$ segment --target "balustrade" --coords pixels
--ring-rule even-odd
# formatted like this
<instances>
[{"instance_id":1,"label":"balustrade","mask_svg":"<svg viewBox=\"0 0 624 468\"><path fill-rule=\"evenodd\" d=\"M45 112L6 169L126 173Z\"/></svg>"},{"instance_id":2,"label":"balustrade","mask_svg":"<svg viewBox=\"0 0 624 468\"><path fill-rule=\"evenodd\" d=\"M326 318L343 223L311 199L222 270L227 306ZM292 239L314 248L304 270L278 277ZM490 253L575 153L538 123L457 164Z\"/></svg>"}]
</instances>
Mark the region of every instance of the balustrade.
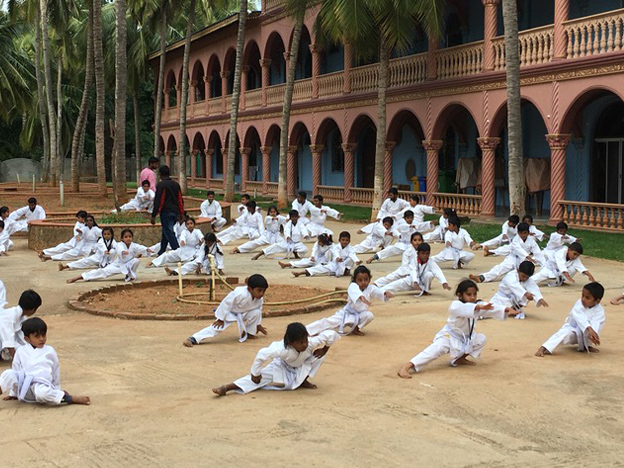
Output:
<instances>
[{"instance_id":1,"label":"balustrade","mask_svg":"<svg viewBox=\"0 0 624 468\"><path fill-rule=\"evenodd\" d=\"M389 87L398 87L411 85L425 81L426 77L426 61L427 53L399 58L391 60L389 70Z\"/></svg>"},{"instance_id":2,"label":"balustrade","mask_svg":"<svg viewBox=\"0 0 624 468\"><path fill-rule=\"evenodd\" d=\"M310 77L309 79L299 80L295 82L293 92L293 102L306 101L311 100L312 96L312 80Z\"/></svg>"},{"instance_id":3,"label":"balustrade","mask_svg":"<svg viewBox=\"0 0 624 468\"><path fill-rule=\"evenodd\" d=\"M436 54L437 67L439 79L455 78L480 73L483 68L483 55L484 41L475 42L463 45L440 50Z\"/></svg>"},{"instance_id":4,"label":"balustrade","mask_svg":"<svg viewBox=\"0 0 624 468\"><path fill-rule=\"evenodd\" d=\"M209 188L212 189L222 190L223 188L223 179L210 179L209 182Z\"/></svg>"},{"instance_id":5,"label":"balustrade","mask_svg":"<svg viewBox=\"0 0 624 468\"><path fill-rule=\"evenodd\" d=\"M437 211L441 211L445 208L451 208L461 215L478 216L481 212L481 201L482 197L479 195L467 195L461 194L439 193L435 192L434 194L434 204Z\"/></svg>"},{"instance_id":6,"label":"balustrade","mask_svg":"<svg viewBox=\"0 0 624 468\"><path fill-rule=\"evenodd\" d=\"M260 108L262 104L262 89L255 89L246 93L245 97L245 101L246 109L251 109Z\"/></svg>"},{"instance_id":7,"label":"balustrade","mask_svg":"<svg viewBox=\"0 0 624 468\"><path fill-rule=\"evenodd\" d=\"M282 104L283 102L285 90L285 84L282 84L273 86L267 88L267 105L275 105Z\"/></svg>"},{"instance_id":8,"label":"balustrade","mask_svg":"<svg viewBox=\"0 0 624 468\"><path fill-rule=\"evenodd\" d=\"M318 194L323 196L325 201L343 202L344 198L344 187L330 186L323 186L319 185L317 189Z\"/></svg>"},{"instance_id":9,"label":"balustrade","mask_svg":"<svg viewBox=\"0 0 624 468\"><path fill-rule=\"evenodd\" d=\"M254 198L258 195L256 194L260 194L262 193L263 183L262 181L246 181L246 192L251 193Z\"/></svg>"},{"instance_id":10,"label":"balustrade","mask_svg":"<svg viewBox=\"0 0 624 468\"><path fill-rule=\"evenodd\" d=\"M624 9L565 22L565 27L566 35L568 39L567 58L572 59L598 55L615 51L621 51L624 45Z\"/></svg>"},{"instance_id":11,"label":"balustrade","mask_svg":"<svg viewBox=\"0 0 624 468\"><path fill-rule=\"evenodd\" d=\"M327 97L339 95L343 94L344 80L344 75L342 71L333 73L319 76L318 81L319 93L319 97Z\"/></svg>"},{"instance_id":12,"label":"balustrade","mask_svg":"<svg viewBox=\"0 0 624 468\"><path fill-rule=\"evenodd\" d=\"M370 188L365 188L353 187L349 190L351 190L352 202L356 204L368 205L372 205L374 196L374 189Z\"/></svg>"},{"instance_id":13,"label":"balustrade","mask_svg":"<svg viewBox=\"0 0 624 468\"><path fill-rule=\"evenodd\" d=\"M361 67L353 68L351 72L351 93L373 91L377 91L379 66L378 64L374 64Z\"/></svg>"},{"instance_id":14,"label":"balustrade","mask_svg":"<svg viewBox=\"0 0 624 468\"><path fill-rule=\"evenodd\" d=\"M576 227L594 228L603 230L624 231L624 205L614 204L608 204L562 200L559 204L563 207L563 219L569 226Z\"/></svg>"},{"instance_id":15,"label":"balustrade","mask_svg":"<svg viewBox=\"0 0 624 468\"><path fill-rule=\"evenodd\" d=\"M278 183L276 182L268 182L267 185L267 194L271 196L277 196L278 192Z\"/></svg>"},{"instance_id":16,"label":"balustrade","mask_svg":"<svg viewBox=\"0 0 624 468\"><path fill-rule=\"evenodd\" d=\"M417 195L419 199L419 203L421 204L425 204L426 200L426 192L420 192L404 191L400 191L399 194L399 198L409 201L413 195Z\"/></svg>"}]
</instances>

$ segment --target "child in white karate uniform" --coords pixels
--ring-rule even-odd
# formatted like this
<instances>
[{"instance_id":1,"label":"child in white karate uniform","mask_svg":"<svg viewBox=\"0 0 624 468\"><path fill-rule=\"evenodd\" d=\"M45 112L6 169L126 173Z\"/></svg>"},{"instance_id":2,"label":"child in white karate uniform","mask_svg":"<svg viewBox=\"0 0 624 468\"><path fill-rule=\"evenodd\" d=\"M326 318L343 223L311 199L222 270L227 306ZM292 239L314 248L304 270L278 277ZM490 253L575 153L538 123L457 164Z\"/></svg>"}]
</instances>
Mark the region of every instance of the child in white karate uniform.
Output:
<instances>
[{"instance_id":1,"label":"child in white karate uniform","mask_svg":"<svg viewBox=\"0 0 624 468\"><path fill-rule=\"evenodd\" d=\"M309 210L311 216L310 221L307 225L311 237L316 237L322 233L333 235L333 232L329 229L324 226L327 216L329 216L339 221L342 214L336 210L324 205L323 204L324 199L322 195L315 195L313 198L313 202L314 206Z\"/></svg>"},{"instance_id":2,"label":"child in white karate uniform","mask_svg":"<svg viewBox=\"0 0 624 468\"><path fill-rule=\"evenodd\" d=\"M195 229L195 222L194 218L190 217L186 220L186 229L182 234L180 241L180 246L178 249L164 253L152 261L148 267L161 267L167 264L174 264L178 262L186 263L191 261L197 256L204 241L204 237L200 229Z\"/></svg>"},{"instance_id":3,"label":"child in white karate uniform","mask_svg":"<svg viewBox=\"0 0 624 468\"><path fill-rule=\"evenodd\" d=\"M106 225L101 231L101 237L97 242L94 248L95 252L90 256L68 263L67 265L59 264L59 271L70 269L104 268L110 262L115 250L114 232L112 228Z\"/></svg>"},{"instance_id":4,"label":"child in white karate uniform","mask_svg":"<svg viewBox=\"0 0 624 468\"><path fill-rule=\"evenodd\" d=\"M350 232L344 231L339 234L339 242L332 247L329 262L315 265L307 268L303 271L299 272L293 272L293 276L298 277L303 275L310 276L320 276L327 275L341 277L345 275L349 275L354 266L358 265L362 262L358 258L353 248L350 244Z\"/></svg>"},{"instance_id":5,"label":"child in white karate uniform","mask_svg":"<svg viewBox=\"0 0 624 468\"><path fill-rule=\"evenodd\" d=\"M400 368L398 375L402 378L411 379L410 372L419 372L427 365L445 354L451 354L451 366L464 365L475 365L475 361L468 361L468 355L478 360L486 343L486 335L473 331L479 318L486 318L490 317L503 320L509 311L502 307L496 307L489 303L485 303L477 299L478 285L471 280L464 280L458 286L455 293L457 298L451 304L446 325L436 334L433 343Z\"/></svg>"},{"instance_id":6,"label":"child in white karate uniform","mask_svg":"<svg viewBox=\"0 0 624 468\"><path fill-rule=\"evenodd\" d=\"M262 235L241 245L233 250L231 254L242 253L246 253L251 252L257 248L266 245L273 245L281 240L280 230L283 225L287 222L287 218L279 214L276 206L270 206L264 221L264 231Z\"/></svg>"},{"instance_id":7,"label":"child in white karate uniform","mask_svg":"<svg viewBox=\"0 0 624 468\"><path fill-rule=\"evenodd\" d=\"M367 265L376 260L380 260L394 256L401 255L409 248L411 236L418 231L417 226L414 222L414 215L410 210L404 211L404 218L399 221L395 226L395 231L398 235L399 239L396 243L388 246L375 254L366 261Z\"/></svg>"},{"instance_id":8,"label":"child in white karate uniform","mask_svg":"<svg viewBox=\"0 0 624 468\"><path fill-rule=\"evenodd\" d=\"M29 317L35 314L42 303L41 297L34 290L26 290L21 295L17 306L9 308L5 308L6 304L6 291L3 300L5 303L0 310L0 355L5 361L14 357L17 347L25 345L24 336L21 327L23 322Z\"/></svg>"},{"instance_id":9,"label":"child in white karate uniform","mask_svg":"<svg viewBox=\"0 0 624 468\"><path fill-rule=\"evenodd\" d=\"M412 211L414 218L414 222L416 225L418 231L424 232L432 230L435 226L433 222L426 222L423 217L427 214L435 214L435 208L431 206L420 204L420 195L411 195L408 202L409 206L404 209L403 213L408 210Z\"/></svg>"},{"instance_id":10,"label":"child in white karate uniform","mask_svg":"<svg viewBox=\"0 0 624 468\"><path fill-rule=\"evenodd\" d=\"M271 255L285 253L287 259L292 253L298 259L307 252L307 247L301 242L305 239L308 240L310 236L306 226L302 221L298 211L292 209L289 213L289 221L283 226L283 237L277 242L264 249L251 259L256 260L263 256L267 257Z\"/></svg>"},{"instance_id":11,"label":"child in white karate uniform","mask_svg":"<svg viewBox=\"0 0 624 468\"><path fill-rule=\"evenodd\" d=\"M206 272L210 276L211 270L210 256L212 256L215 268L216 268L219 274L223 275L224 263L224 258L223 253L219 247L216 235L213 233L209 233L204 237L205 243L199 250L198 254L192 261L185 263L181 266L181 275L195 274L200 275L203 268ZM165 270L168 276L177 276L178 274L177 268L175 269L171 269L165 266Z\"/></svg>"},{"instance_id":12,"label":"child in white karate uniform","mask_svg":"<svg viewBox=\"0 0 624 468\"><path fill-rule=\"evenodd\" d=\"M596 353L600 350L596 347L601 344L600 335L606 318L604 308L600 303L604 295L604 287L595 281L584 286L580 299L575 304L560 330L550 337L538 350L535 355L541 357L547 354L552 354L559 344L576 344L578 351L583 352Z\"/></svg>"},{"instance_id":13,"label":"child in white karate uniform","mask_svg":"<svg viewBox=\"0 0 624 468\"><path fill-rule=\"evenodd\" d=\"M317 237L317 241L314 245L310 257L298 260L287 262L289 263L278 261L278 263L282 269L287 268L307 268L328 263L331 261L331 251L333 247L333 239L331 235L323 233Z\"/></svg>"},{"instance_id":14,"label":"child in white karate uniform","mask_svg":"<svg viewBox=\"0 0 624 468\"><path fill-rule=\"evenodd\" d=\"M431 247L426 243L422 243L417 246L416 251L417 255L412 268L407 276L390 283L382 287L383 291L395 292L404 291L414 291L420 295L429 294L433 278L437 279L445 290L452 290L439 266L430 259Z\"/></svg>"},{"instance_id":15,"label":"child in white karate uniform","mask_svg":"<svg viewBox=\"0 0 624 468\"><path fill-rule=\"evenodd\" d=\"M509 315L513 316L517 319L526 319L525 311L523 310L530 301L534 301L537 307L549 307L544 299L538 286L532 279L535 269L535 265L529 261L523 261L517 269L506 274L500 284L498 290L491 299L490 302L496 306L501 306L510 309Z\"/></svg>"},{"instance_id":16,"label":"child in white karate uniform","mask_svg":"<svg viewBox=\"0 0 624 468\"><path fill-rule=\"evenodd\" d=\"M219 202L215 200L215 192L210 189L207 193L207 199L200 205L201 215L202 218L207 218L207 221L211 223L213 230L217 232L226 224L227 220L223 217L222 208Z\"/></svg>"},{"instance_id":17,"label":"child in white karate uniform","mask_svg":"<svg viewBox=\"0 0 624 468\"><path fill-rule=\"evenodd\" d=\"M369 235L360 243L354 246L355 252L359 254L365 253L379 249L383 249L389 246L395 238L395 232L393 229L394 221L392 217L387 217L382 220L382 223L375 223Z\"/></svg>"},{"instance_id":18,"label":"child in white karate uniform","mask_svg":"<svg viewBox=\"0 0 624 468\"><path fill-rule=\"evenodd\" d=\"M115 243L115 256L112 262L105 267L85 272L80 276L67 280L67 283L73 283L80 280L91 281L98 279L104 279L114 275L121 274L125 276L125 281L129 282L137 279L136 272L140 264L139 258L150 250L146 247L133 242L133 232L129 229L124 229L121 233L121 242Z\"/></svg>"},{"instance_id":19,"label":"child in white karate uniform","mask_svg":"<svg viewBox=\"0 0 624 468\"><path fill-rule=\"evenodd\" d=\"M376 221L369 224L357 232L362 233L370 234L372 231L375 224L381 222L385 217L392 217L395 223L404 217L402 213L410 208L410 204L405 200L398 198L399 191L393 187L388 190L388 198L383 203L377 215Z\"/></svg>"},{"instance_id":20,"label":"child in white karate uniform","mask_svg":"<svg viewBox=\"0 0 624 468\"><path fill-rule=\"evenodd\" d=\"M352 281L347 290L347 304L330 317L318 320L306 326L309 333L312 336L318 335L328 330L338 330L339 333L344 333L344 328L349 326L350 330L347 334L364 335L362 329L374 319L374 315L369 310L373 300L376 299L386 302L392 297L391 293L383 291L371 283L371 272L366 266L359 266L354 270Z\"/></svg>"},{"instance_id":21,"label":"child in white karate uniform","mask_svg":"<svg viewBox=\"0 0 624 468\"><path fill-rule=\"evenodd\" d=\"M42 220L46 218L45 210L41 206L37 205L37 201L35 197L28 198L28 206L19 209L10 214L10 218L13 224L12 231L13 233L18 232L28 232L29 229L28 222L35 220Z\"/></svg>"},{"instance_id":22,"label":"child in white karate uniform","mask_svg":"<svg viewBox=\"0 0 624 468\"><path fill-rule=\"evenodd\" d=\"M545 259L542 267L539 272L534 275L533 280L538 284L547 280L553 280L548 285L552 287L561 286L564 282L575 283L573 277L578 271L589 278L591 282L595 281L594 277L581 262L580 257L583 253L583 248L580 243L575 242L566 247L556 250L545 250L544 255Z\"/></svg>"},{"instance_id":23,"label":"child in white karate uniform","mask_svg":"<svg viewBox=\"0 0 624 468\"><path fill-rule=\"evenodd\" d=\"M0 255L7 256L7 253L13 245L13 243L10 239L10 236L6 227L4 221L0 220Z\"/></svg>"},{"instance_id":24,"label":"child in white karate uniform","mask_svg":"<svg viewBox=\"0 0 624 468\"><path fill-rule=\"evenodd\" d=\"M305 191L299 191L297 195L295 201L294 199L291 206L291 210L295 210L299 213L300 221L303 225L307 225L311 219L307 218L307 214L311 211L314 206L311 202L307 200L307 195Z\"/></svg>"},{"instance_id":25,"label":"child in white karate uniform","mask_svg":"<svg viewBox=\"0 0 624 468\"><path fill-rule=\"evenodd\" d=\"M10 216L10 212L9 207L3 205L0 209L0 220L4 221L5 233L10 237L14 232L14 223ZM13 244L11 241L11 247Z\"/></svg>"},{"instance_id":26,"label":"child in white karate uniform","mask_svg":"<svg viewBox=\"0 0 624 468\"><path fill-rule=\"evenodd\" d=\"M445 235L445 248L431 259L437 263L452 261L454 269L461 268L475 258L475 254L462 250L467 246L473 248L476 244L465 229L461 228L461 223L459 218L450 218L448 229Z\"/></svg>"},{"instance_id":27,"label":"child in white karate uniform","mask_svg":"<svg viewBox=\"0 0 624 468\"><path fill-rule=\"evenodd\" d=\"M54 247L43 249L39 254L39 258L44 262L51 259L53 255L60 254L75 248L80 241L81 241L86 222L87 212L83 210L81 210L76 213L76 222L73 228L73 236L69 241L61 243Z\"/></svg>"},{"instance_id":28,"label":"child in white karate uniform","mask_svg":"<svg viewBox=\"0 0 624 468\"><path fill-rule=\"evenodd\" d=\"M213 392L219 396L223 396L229 391L245 394L259 389L272 390L294 390L298 388L316 389L318 387L310 382L308 378L315 377L329 349L340 337L335 332L327 331L315 337L309 337L306 328L300 323L290 323L287 328L283 340L273 342L270 346L259 351L252 365L250 374L229 384L213 388ZM271 361L264 369L263 365Z\"/></svg>"},{"instance_id":29,"label":"child in white karate uniform","mask_svg":"<svg viewBox=\"0 0 624 468\"><path fill-rule=\"evenodd\" d=\"M541 242L544 241L545 237L546 236L544 232L540 230L534 225L534 221L533 216L529 214L525 214L522 219L522 222L529 224L530 228L530 235L534 237L537 241Z\"/></svg>"},{"instance_id":30,"label":"child in white karate uniform","mask_svg":"<svg viewBox=\"0 0 624 468\"><path fill-rule=\"evenodd\" d=\"M9 392L2 400L18 400L28 403L35 403L51 405L72 404L90 404L90 398L86 396L73 396L62 390L60 380L60 368L57 354L54 348L46 344L47 338L47 325L42 319L35 317L25 321L21 327L26 344L16 351L12 364L12 368L3 372L0 376L0 395Z\"/></svg>"},{"instance_id":31,"label":"child in white karate uniform","mask_svg":"<svg viewBox=\"0 0 624 468\"><path fill-rule=\"evenodd\" d=\"M237 287L222 300L215 312L215 322L186 339L183 344L188 347L200 344L205 340L214 337L232 325L237 323L239 334L239 341L243 342L249 339L256 339L258 333L268 334L266 330L261 324L262 318L263 297L269 284L262 275L254 274L248 278L247 285Z\"/></svg>"},{"instance_id":32,"label":"child in white karate uniform","mask_svg":"<svg viewBox=\"0 0 624 468\"><path fill-rule=\"evenodd\" d=\"M234 224L225 230L220 232L217 236L218 240L224 245L232 241L246 237L251 240L261 237L264 232L264 225L262 217L259 211L257 209L256 201L250 201L245 205L246 213L238 217Z\"/></svg>"},{"instance_id":33,"label":"child in white karate uniform","mask_svg":"<svg viewBox=\"0 0 624 468\"><path fill-rule=\"evenodd\" d=\"M475 246L476 249L484 248L484 256L490 255L490 250L494 249L500 246L506 245L512 242L517 233L517 227L520 221L519 216L517 215L511 215L502 225L500 234L494 238Z\"/></svg>"},{"instance_id":34,"label":"child in white karate uniform","mask_svg":"<svg viewBox=\"0 0 624 468\"><path fill-rule=\"evenodd\" d=\"M102 230L98 227L94 217L91 215L87 215L85 224L82 230L82 234L77 239L77 243L75 247L64 252L53 255L49 257L43 257L42 260L47 261L47 260L62 261L73 260L90 255L96 247L98 241L101 236Z\"/></svg>"},{"instance_id":35,"label":"child in white karate uniform","mask_svg":"<svg viewBox=\"0 0 624 468\"><path fill-rule=\"evenodd\" d=\"M438 223L434 230L428 233L424 234L423 238L425 242L430 243L436 241L443 242L445 234L448 229L448 220L452 217L458 217L454 209L448 208L444 208L442 216L440 216Z\"/></svg>"},{"instance_id":36,"label":"child in white karate uniform","mask_svg":"<svg viewBox=\"0 0 624 468\"><path fill-rule=\"evenodd\" d=\"M423 243L423 237L420 233L416 232L411 235L410 240L411 247L406 249L402 256L402 261L400 266L395 270L389 274L374 281L375 286L382 288L394 282L409 276L415 267L417 259L417 249L419 245Z\"/></svg>"},{"instance_id":37,"label":"child in white karate uniform","mask_svg":"<svg viewBox=\"0 0 624 468\"><path fill-rule=\"evenodd\" d=\"M567 234L568 228L567 223L563 222L559 222L556 226L556 232L551 233L549 240L545 249L547 251L553 251L558 250L565 246L565 244L571 244L575 242L580 242L580 239Z\"/></svg>"},{"instance_id":38,"label":"child in white karate uniform","mask_svg":"<svg viewBox=\"0 0 624 468\"><path fill-rule=\"evenodd\" d=\"M0 310L4 309L7 304L6 295L6 287L2 280L0 280Z\"/></svg>"},{"instance_id":39,"label":"child in white karate uniform","mask_svg":"<svg viewBox=\"0 0 624 468\"><path fill-rule=\"evenodd\" d=\"M127 203L120 207L120 212L133 211L153 211L153 206L155 195L154 191L151 189L149 180L143 180L141 186L137 190L135 197Z\"/></svg>"}]
</instances>

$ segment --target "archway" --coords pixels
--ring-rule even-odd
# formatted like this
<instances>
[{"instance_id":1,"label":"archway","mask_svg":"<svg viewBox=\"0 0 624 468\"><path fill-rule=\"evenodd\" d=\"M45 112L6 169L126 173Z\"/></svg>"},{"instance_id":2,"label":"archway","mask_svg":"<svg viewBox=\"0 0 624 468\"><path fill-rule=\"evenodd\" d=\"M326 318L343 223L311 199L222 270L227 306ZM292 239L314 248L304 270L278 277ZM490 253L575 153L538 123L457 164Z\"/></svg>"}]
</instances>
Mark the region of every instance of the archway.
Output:
<instances>
[{"instance_id":1,"label":"archway","mask_svg":"<svg viewBox=\"0 0 624 468\"><path fill-rule=\"evenodd\" d=\"M194 63L191 81L195 83L194 89L190 91L195 93L194 98L196 102L200 101L204 101L206 97L205 92L204 76L205 76L203 64L199 60Z\"/></svg>"},{"instance_id":2,"label":"archway","mask_svg":"<svg viewBox=\"0 0 624 468\"><path fill-rule=\"evenodd\" d=\"M159 151L158 156L160 160L161 165L163 165L165 164L163 160L165 151L166 149L165 142L162 136L163 135L159 136Z\"/></svg>"},{"instance_id":3,"label":"archway","mask_svg":"<svg viewBox=\"0 0 624 468\"><path fill-rule=\"evenodd\" d=\"M234 48L230 48L227 52L223 64L223 71L226 73L227 77L226 95L232 95L233 91L235 72L236 52Z\"/></svg>"},{"instance_id":4,"label":"archway","mask_svg":"<svg viewBox=\"0 0 624 468\"><path fill-rule=\"evenodd\" d=\"M281 129L279 125L273 124L268 130L264 146L271 148L270 157L270 173L269 182L278 182L279 178L279 147L280 143Z\"/></svg>"},{"instance_id":5,"label":"archway","mask_svg":"<svg viewBox=\"0 0 624 468\"><path fill-rule=\"evenodd\" d=\"M177 106L177 92L176 85L177 81L176 80L175 74L172 69L168 74L165 83L165 90L169 92L169 107L173 108Z\"/></svg>"},{"instance_id":6,"label":"archway","mask_svg":"<svg viewBox=\"0 0 624 468\"><path fill-rule=\"evenodd\" d=\"M197 152L194 157L195 157L195 166L196 170L195 174L191 173L192 178L197 176L206 177L205 156L204 158L206 146L205 143L204 138L201 132L197 132L194 137L193 142L192 148L193 152Z\"/></svg>"},{"instance_id":7,"label":"archway","mask_svg":"<svg viewBox=\"0 0 624 468\"><path fill-rule=\"evenodd\" d=\"M344 152L342 148L343 139L340 129L335 121L330 118L326 118L321 124L317 132L315 143L324 147L321 159L321 185L335 186L340 187L344 187Z\"/></svg>"},{"instance_id":8,"label":"archway","mask_svg":"<svg viewBox=\"0 0 624 468\"><path fill-rule=\"evenodd\" d=\"M293 127L289 141L290 146L296 146L297 150L296 165L295 169L296 179L295 186L299 190L303 190L308 192L312 192L312 174L313 170L312 163L312 157L310 149L311 140L309 132L306 126L301 122L297 122Z\"/></svg>"},{"instance_id":9,"label":"archway","mask_svg":"<svg viewBox=\"0 0 624 468\"><path fill-rule=\"evenodd\" d=\"M213 130L210 135L208 141L208 148L214 150L212 157L212 177L216 179L219 174L223 179L223 158L221 138L220 137L216 130Z\"/></svg>"},{"instance_id":10,"label":"archway","mask_svg":"<svg viewBox=\"0 0 624 468\"><path fill-rule=\"evenodd\" d=\"M343 44L332 44L326 46L321 52L321 75L328 74L344 70L344 48Z\"/></svg>"},{"instance_id":11,"label":"archway","mask_svg":"<svg viewBox=\"0 0 624 468\"><path fill-rule=\"evenodd\" d=\"M248 180L253 181L262 181L262 167L261 140L258 132L255 127L249 127L246 133L243 147L252 149L249 156L249 173Z\"/></svg>"},{"instance_id":12,"label":"archway","mask_svg":"<svg viewBox=\"0 0 624 468\"><path fill-rule=\"evenodd\" d=\"M297 61L295 79L298 80L312 77L312 55L310 50L311 40L310 34L306 26L304 25L302 30L299 48L297 57ZM290 43L292 48L292 33L291 35Z\"/></svg>"},{"instance_id":13,"label":"archway","mask_svg":"<svg viewBox=\"0 0 624 468\"><path fill-rule=\"evenodd\" d=\"M210 97L212 98L221 97L222 93L221 78L220 76L221 72L221 67L219 59L214 53L209 60L207 70L205 75L209 77L210 83Z\"/></svg>"},{"instance_id":14,"label":"archway","mask_svg":"<svg viewBox=\"0 0 624 468\"><path fill-rule=\"evenodd\" d=\"M284 55L285 49L284 43L281 37L277 32L273 32L269 37L266 46L264 56L265 59L270 59L271 61L269 72L269 80L271 86L285 83L286 79L286 63Z\"/></svg>"},{"instance_id":15,"label":"archway","mask_svg":"<svg viewBox=\"0 0 624 468\"><path fill-rule=\"evenodd\" d=\"M235 182L240 183L241 168L240 139L238 133L236 136L235 161L234 159ZM229 130L226 135L226 139L224 141L224 145L227 152L229 153L230 149L228 147L230 134ZM227 173L227 167L226 170Z\"/></svg>"},{"instance_id":16,"label":"archway","mask_svg":"<svg viewBox=\"0 0 624 468\"><path fill-rule=\"evenodd\" d=\"M400 186L404 189L409 188L411 191L412 178L417 177L426 178L427 174L427 167L426 154L421 142L425 139L422 127L418 119L411 110L405 109L397 113L393 118L388 129L387 140L396 144L393 154L392 163L392 183ZM420 186L416 183L414 187L416 191L420 191Z\"/></svg>"},{"instance_id":17,"label":"archway","mask_svg":"<svg viewBox=\"0 0 624 468\"><path fill-rule=\"evenodd\" d=\"M252 40L247 44L243 60L244 66L248 67L247 76L247 90L250 91L261 87L261 70L260 63L261 57L259 48L256 42Z\"/></svg>"},{"instance_id":18,"label":"archway","mask_svg":"<svg viewBox=\"0 0 624 468\"><path fill-rule=\"evenodd\" d=\"M356 144L354 185L355 187L374 188L375 165L376 137L377 130L373 121L368 115L362 114L356 118L349 133L348 142Z\"/></svg>"}]
</instances>

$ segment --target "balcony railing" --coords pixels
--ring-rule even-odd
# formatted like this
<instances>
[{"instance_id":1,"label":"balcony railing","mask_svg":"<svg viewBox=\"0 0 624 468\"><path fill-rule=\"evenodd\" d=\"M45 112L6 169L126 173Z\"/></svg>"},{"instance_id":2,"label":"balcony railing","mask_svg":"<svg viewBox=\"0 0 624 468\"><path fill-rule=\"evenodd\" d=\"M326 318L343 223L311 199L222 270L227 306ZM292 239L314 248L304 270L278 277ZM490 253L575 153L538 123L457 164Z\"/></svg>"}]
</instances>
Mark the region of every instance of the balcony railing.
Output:
<instances>
[{"instance_id":1,"label":"balcony railing","mask_svg":"<svg viewBox=\"0 0 624 468\"><path fill-rule=\"evenodd\" d=\"M295 82L293 92L293 102L307 101L312 98L312 78L300 80Z\"/></svg>"},{"instance_id":2,"label":"balcony railing","mask_svg":"<svg viewBox=\"0 0 624 468\"><path fill-rule=\"evenodd\" d=\"M426 52L421 54L398 58L391 60L389 70L390 74L389 79L389 87L395 87L408 86L425 81L427 72L426 63L427 56Z\"/></svg>"},{"instance_id":3,"label":"balcony railing","mask_svg":"<svg viewBox=\"0 0 624 468\"><path fill-rule=\"evenodd\" d=\"M554 55L554 30L553 26L547 26L519 32L520 58L520 63L521 67L541 64L551 62ZM494 67L495 70L505 70L506 66L505 59L505 46L503 37L496 37L493 42L495 60Z\"/></svg>"},{"instance_id":4,"label":"balcony railing","mask_svg":"<svg viewBox=\"0 0 624 468\"><path fill-rule=\"evenodd\" d=\"M320 184L317 188L318 194L322 195L326 201L340 202L344 201L344 187L328 186L320 186Z\"/></svg>"},{"instance_id":5,"label":"balcony railing","mask_svg":"<svg viewBox=\"0 0 624 468\"><path fill-rule=\"evenodd\" d=\"M284 83L279 85L275 85L267 88L267 105L271 106L272 105L277 105L283 103L284 94L286 85Z\"/></svg>"},{"instance_id":6,"label":"balcony railing","mask_svg":"<svg viewBox=\"0 0 624 468\"><path fill-rule=\"evenodd\" d=\"M252 109L261 107L262 103L262 89L256 89L246 92L245 99L246 109Z\"/></svg>"},{"instance_id":7,"label":"balcony railing","mask_svg":"<svg viewBox=\"0 0 624 468\"><path fill-rule=\"evenodd\" d=\"M480 73L483 67L483 55L484 41L479 41L473 43L462 45L441 50L437 52L437 71L439 79L455 78Z\"/></svg>"},{"instance_id":8,"label":"balcony railing","mask_svg":"<svg viewBox=\"0 0 624 468\"><path fill-rule=\"evenodd\" d=\"M374 196L374 189L370 188L351 187L351 191L352 203L366 205L372 205Z\"/></svg>"},{"instance_id":9,"label":"balcony railing","mask_svg":"<svg viewBox=\"0 0 624 468\"><path fill-rule=\"evenodd\" d=\"M565 23L566 34L568 39L567 58L572 59L598 55L621 50L624 46L624 9L569 21Z\"/></svg>"},{"instance_id":10,"label":"balcony railing","mask_svg":"<svg viewBox=\"0 0 624 468\"><path fill-rule=\"evenodd\" d=\"M268 182L267 185L267 195L273 196L277 196L278 192L278 183L276 182Z\"/></svg>"},{"instance_id":11,"label":"balcony railing","mask_svg":"<svg viewBox=\"0 0 624 468\"><path fill-rule=\"evenodd\" d=\"M319 76L318 79L319 97L329 97L343 94L344 86L344 73L341 71L333 73Z\"/></svg>"},{"instance_id":12,"label":"balcony railing","mask_svg":"<svg viewBox=\"0 0 624 468\"><path fill-rule=\"evenodd\" d=\"M605 230L620 231L624 231L624 205L582 202L564 200L559 203L563 208L563 220L569 225L575 227L591 228Z\"/></svg>"},{"instance_id":13,"label":"balcony railing","mask_svg":"<svg viewBox=\"0 0 624 468\"><path fill-rule=\"evenodd\" d=\"M445 208L451 208L461 215L478 216L481 212L481 195L469 195L445 193L434 193L434 207L439 211Z\"/></svg>"}]
</instances>

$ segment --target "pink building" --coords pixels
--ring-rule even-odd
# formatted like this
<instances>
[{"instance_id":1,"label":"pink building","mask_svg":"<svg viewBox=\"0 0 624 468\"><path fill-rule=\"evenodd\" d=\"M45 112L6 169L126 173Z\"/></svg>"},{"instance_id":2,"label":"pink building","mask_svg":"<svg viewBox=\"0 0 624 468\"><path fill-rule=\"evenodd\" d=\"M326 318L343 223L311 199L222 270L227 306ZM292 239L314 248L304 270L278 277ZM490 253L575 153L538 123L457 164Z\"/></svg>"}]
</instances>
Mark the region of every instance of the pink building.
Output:
<instances>
[{"instance_id":1,"label":"pink building","mask_svg":"<svg viewBox=\"0 0 624 468\"><path fill-rule=\"evenodd\" d=\"M624 12L618 0L519 0L521 71L523 107L524 152L530 211L549 215L551 223L564 219L572 225L622 230L624 205ZM406 193L415 191L436 207L453 207L463 214L486 217L506 213L507 198L506 103L504 49L500 0L448 0L446 31L441 41L429 41L421 31L415 31L411 50L393 54L389 74L387 146L385 165L385 187L396 185ZM298 61L288 152L288 191L304 190L324 195L326 201L371 204L376 130L377 64L357 63L351 46L339 44L322 49L313 36L317 7L307 15ZM262 12L250 14L246 35L235 177L242 191L276 195L281 113L288 51L293 29L292 21L281 10L279 0L262 0ZM193 185L222 189L228 138L237 28L236 15L195 34L191 51L187 135L192 156L188 169ZM168 46L161 146L168 164L177 157L183 41ZM158 53L151 55L152 65L158 67Z\"/></svg>"}]
</instances>

